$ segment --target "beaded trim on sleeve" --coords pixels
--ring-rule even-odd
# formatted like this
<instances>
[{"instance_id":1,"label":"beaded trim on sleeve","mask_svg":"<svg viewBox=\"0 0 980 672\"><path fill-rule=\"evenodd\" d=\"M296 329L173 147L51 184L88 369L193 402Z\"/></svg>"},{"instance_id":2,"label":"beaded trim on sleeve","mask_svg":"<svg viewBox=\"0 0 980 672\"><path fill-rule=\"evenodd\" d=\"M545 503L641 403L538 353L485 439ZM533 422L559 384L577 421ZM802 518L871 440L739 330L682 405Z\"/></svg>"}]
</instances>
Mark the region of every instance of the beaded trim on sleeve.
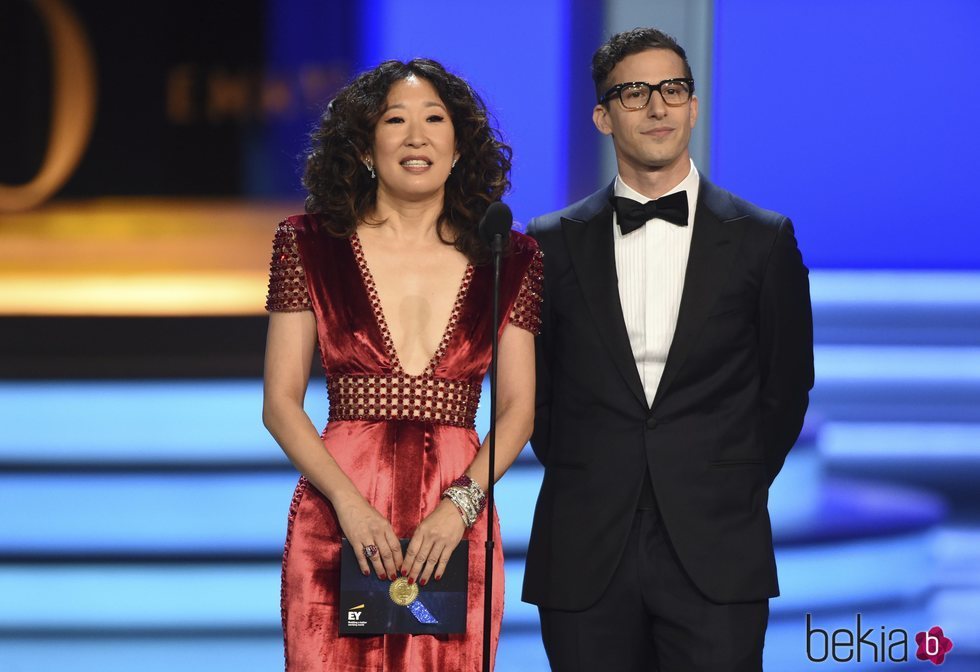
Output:
<instances>
[{"instance_id":1,"label":"beaded trim on sleeve","mask_svg":"<svg viewBox=\"0 0 980 672\"><path fill-rule=\"evenodd\" d=\"M511 323L536 335L540 333L543 273L543 252L538 248L523 278L521 287L512 309L510 319Z\"/></svg>"},{"instance_id":2,"label":"beaded trim on sleeve","mask_svg":"<svg viewBox=\"0 0 980 672\"><path fill-rule=\"evenodd\" d=\"M306 282L306 276L298 250L295 229L284 221L277 228L274 238L266 304L266 310L272 312L294 312L312 309Z\"/></svg>"}]
</instances>

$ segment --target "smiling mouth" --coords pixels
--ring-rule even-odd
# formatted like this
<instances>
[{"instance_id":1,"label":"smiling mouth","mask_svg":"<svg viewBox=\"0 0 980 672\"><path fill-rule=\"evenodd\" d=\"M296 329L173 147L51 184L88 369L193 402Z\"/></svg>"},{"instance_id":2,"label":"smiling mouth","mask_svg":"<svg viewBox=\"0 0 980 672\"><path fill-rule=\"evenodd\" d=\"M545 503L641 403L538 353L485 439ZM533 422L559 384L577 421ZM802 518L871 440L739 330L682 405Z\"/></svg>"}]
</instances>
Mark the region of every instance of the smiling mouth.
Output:
<instances>
[{"instance_id":1,"label":"smiling mouth","mask_svg":"<svg viewBox=\"0 0 980 672\"><path fill-rule=\"evenodd\" d=\"M410 169L424 169L429 167L432 165L431 161L423 159L407 159L399 163L404 167Z\"/></svg>"}]
</instances>

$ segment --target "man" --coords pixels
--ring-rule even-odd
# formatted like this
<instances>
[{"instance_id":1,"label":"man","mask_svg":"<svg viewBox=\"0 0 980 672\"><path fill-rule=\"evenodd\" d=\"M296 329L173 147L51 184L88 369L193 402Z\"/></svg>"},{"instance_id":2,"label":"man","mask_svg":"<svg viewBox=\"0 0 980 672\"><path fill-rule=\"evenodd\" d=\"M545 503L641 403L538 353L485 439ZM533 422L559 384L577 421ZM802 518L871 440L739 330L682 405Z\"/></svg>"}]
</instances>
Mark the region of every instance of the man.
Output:
<instances>
[{"instance_id":1,"label":"man","mask_svg":"<svg viewBox=\"0 0 980 672\"><path fill-rule=\"evenodd\" d=\"M800 431L813 381L811 315L808 279L789 219L735 197L701 177L689 157L689 140L698 115L698 100L684 50L669 36L655 29L638 29L613 36L593 57L592 72L599 101L592 113L597 130L613 139L619 174L610 186L563 210L531 220L527 231L539 241L545 256L543 326L537 345L538 394L532 448L546 467L527 556L523 600L539 605L544 645L554 670L652 670L686 672L761 670L769 598L778 594L767 492Z\"/></svg>"}]
</instances>

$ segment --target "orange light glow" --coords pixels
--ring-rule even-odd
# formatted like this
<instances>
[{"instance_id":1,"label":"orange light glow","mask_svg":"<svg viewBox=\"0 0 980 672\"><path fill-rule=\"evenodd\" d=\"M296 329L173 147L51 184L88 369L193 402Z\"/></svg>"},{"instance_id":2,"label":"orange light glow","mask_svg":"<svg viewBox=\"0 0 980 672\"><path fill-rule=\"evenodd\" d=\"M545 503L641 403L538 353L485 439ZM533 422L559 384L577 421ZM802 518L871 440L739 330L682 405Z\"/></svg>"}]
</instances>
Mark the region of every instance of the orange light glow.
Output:
<instances>
[{"instance_id":1,"label":"orange light glow","mask_svg":"<svg viewBox=\"0 0 980 672\"><path fill-rule=\"evenodd\" d=\"M0 315L142 316L157 315L247 315L263 313L272 240L277 223L286 215L302 211L298 203L146 199L110 199L56 204L24 213L0 215Z\"/></svg>"}]
</instances>

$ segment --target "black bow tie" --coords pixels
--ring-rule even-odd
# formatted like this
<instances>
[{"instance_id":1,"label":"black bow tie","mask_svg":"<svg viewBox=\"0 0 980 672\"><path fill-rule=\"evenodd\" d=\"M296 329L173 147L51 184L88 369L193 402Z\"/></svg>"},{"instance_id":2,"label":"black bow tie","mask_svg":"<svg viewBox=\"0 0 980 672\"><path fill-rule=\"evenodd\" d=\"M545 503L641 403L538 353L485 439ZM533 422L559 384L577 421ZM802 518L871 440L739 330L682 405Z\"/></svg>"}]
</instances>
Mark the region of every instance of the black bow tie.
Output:
<instances>
[{"instance_id":1,"label":"black bow tie","mask_svg":"<svg viewBox=\"0 0 980 672\"><path fill-rule=\"evenodd\" d=\"M617 215L617 222L624 235L644 226L648 220L655 218L663 219L679 226L688 226L688 203L686 191L679 191L645 203L640 203L628 198L613 196L611 201Z\"/></svg>"}]
</instances>

